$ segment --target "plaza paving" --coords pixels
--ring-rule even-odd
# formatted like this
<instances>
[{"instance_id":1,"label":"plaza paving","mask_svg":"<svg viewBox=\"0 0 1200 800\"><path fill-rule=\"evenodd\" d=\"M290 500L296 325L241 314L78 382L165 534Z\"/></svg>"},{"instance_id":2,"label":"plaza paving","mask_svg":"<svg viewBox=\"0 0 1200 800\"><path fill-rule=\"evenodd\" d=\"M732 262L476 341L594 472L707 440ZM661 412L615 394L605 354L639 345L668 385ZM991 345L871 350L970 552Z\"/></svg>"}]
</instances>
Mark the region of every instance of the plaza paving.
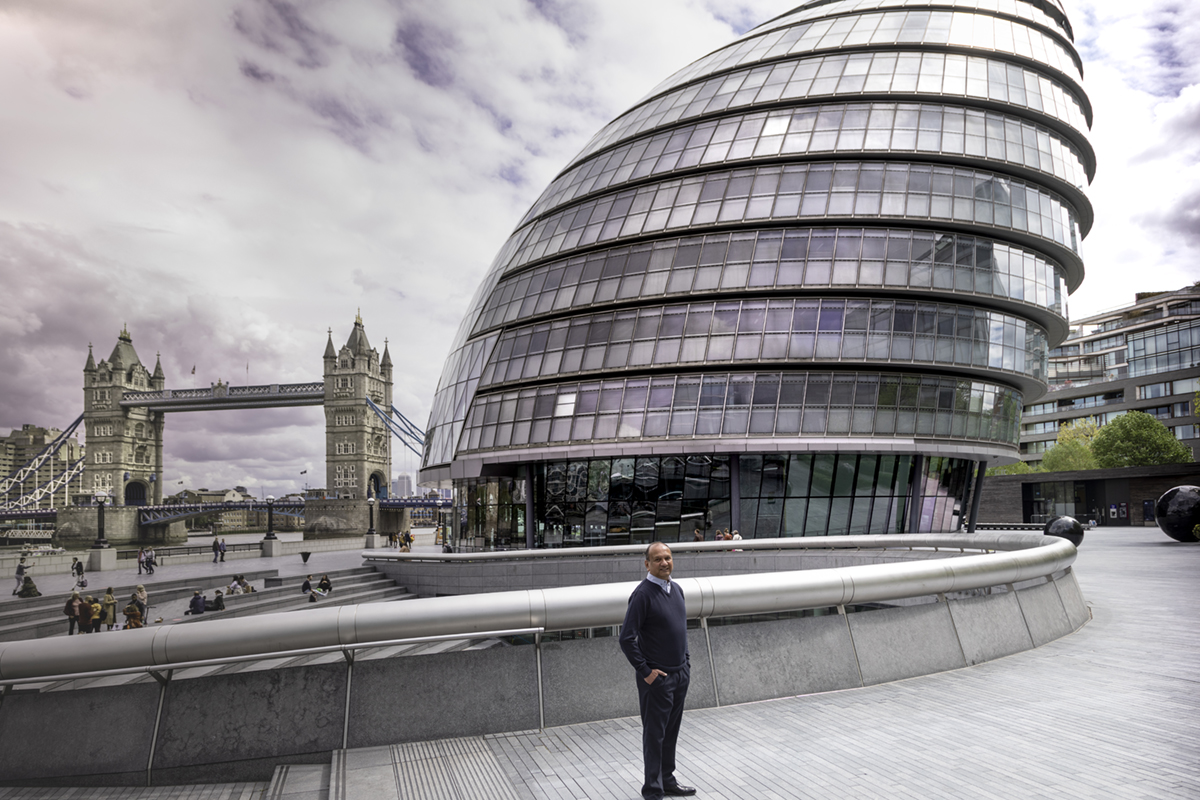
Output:
<instances>
[{"instance_id":1,"label":"plaza paving","mask_svg":"<svg viewBox=\"0 0 1200 800\"><path fill-rule=\"evenodd\" d=\"M1200 798L1200 622L1200 545L1177 544L1153 528L1097 530L1088 534L1074 568L1094 618L1077 633L1029 652L961 670L860 689L686 713L680 745L680 778L714 800L817 798ZM329 766L294 766L273 783L131 789L0 788L0 798L194 798L198 800L356 800L360 798L637 798L640 781L640 730L637 720L630 718L535 731L338 752Z\"/></svg>"}]
</instances>

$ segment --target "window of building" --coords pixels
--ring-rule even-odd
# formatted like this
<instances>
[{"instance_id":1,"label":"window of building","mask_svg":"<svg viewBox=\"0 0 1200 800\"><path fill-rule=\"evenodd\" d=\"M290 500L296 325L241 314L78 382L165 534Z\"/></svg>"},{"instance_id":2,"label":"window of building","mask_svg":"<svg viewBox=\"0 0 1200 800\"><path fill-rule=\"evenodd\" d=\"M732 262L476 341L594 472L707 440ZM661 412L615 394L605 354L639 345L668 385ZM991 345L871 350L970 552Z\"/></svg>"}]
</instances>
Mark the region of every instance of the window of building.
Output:
<instances>
[{"instance_id":1,"label":"window of building","mask_svg":"<svg viewBox=\"0 0 1200 800\"><path fill-rule=\"evenodd\" d=\"M1159 398L1168 396L1174 393L1171 380L1158 383L1142 385L1137 387L1137 397L1139 400Z\"/></svg>"},{"instance_id":2,"label":"window of building","mask_svg":"<svg viewBox=\"0 0 1200 800\"><path fill-rule=\"evenodd\" d=\"M1195 424L1176 426L1171 429L1176 438L1182 440L1188 440L1197 438L1197 428L1200 427Z\"/></svg>"}]
</instances>

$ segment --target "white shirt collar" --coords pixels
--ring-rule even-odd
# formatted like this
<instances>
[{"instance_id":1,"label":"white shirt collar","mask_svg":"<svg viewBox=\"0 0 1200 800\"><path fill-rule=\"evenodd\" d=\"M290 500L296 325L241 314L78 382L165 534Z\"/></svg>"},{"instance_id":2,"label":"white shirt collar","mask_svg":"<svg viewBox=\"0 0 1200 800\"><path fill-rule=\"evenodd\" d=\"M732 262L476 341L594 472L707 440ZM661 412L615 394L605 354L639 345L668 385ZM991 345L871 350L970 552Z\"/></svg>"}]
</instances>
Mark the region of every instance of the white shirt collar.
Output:
<instances>
[{"instance_id":1,"label":"white shirt collar","mask_svg":"<svg viewBox=\"0 0 1200 800\"><path fill-rule=\"evenodd\" d=\"M664 580L648 572L646 579L658 585L669 595L671 591L671 583L669 579Z\"/></svg>"}]
</instances>

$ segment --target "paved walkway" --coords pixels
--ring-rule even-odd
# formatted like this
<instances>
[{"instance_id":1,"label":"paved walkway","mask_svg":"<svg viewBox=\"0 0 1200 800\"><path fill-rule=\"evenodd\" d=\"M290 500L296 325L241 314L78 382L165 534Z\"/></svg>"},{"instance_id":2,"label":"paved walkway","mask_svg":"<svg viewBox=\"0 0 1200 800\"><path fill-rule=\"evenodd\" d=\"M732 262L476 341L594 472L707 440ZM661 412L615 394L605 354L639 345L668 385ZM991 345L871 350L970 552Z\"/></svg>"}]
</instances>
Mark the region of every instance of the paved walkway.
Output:
<instances>
[{"instance_id":1,"label":"paved walkway","mask_svg":"<svg viewBox=\"0 0 1200 800\"><path fill-rule=\"evenodd\" d=\"M1200 798L1200 621L1200 545L1176 544L1154 529L1112 529L1088 533L1074 568L1094 617L1081 631L1033 651L961 670L862 689L687 712L680 744L680 779L699 788L701 800L892 798ZM636 800L640 783L640 730L635 718L528 732L339 752L323 785L295 767L297 782L275 787L278 800L320 800L324 798L519 798L526 800L581 798ZM194 795L151 790L0 789L0 798L90 799L107 797L224 799L250 797L242 787L192 787Z\"/></svg>"}]
</instances>

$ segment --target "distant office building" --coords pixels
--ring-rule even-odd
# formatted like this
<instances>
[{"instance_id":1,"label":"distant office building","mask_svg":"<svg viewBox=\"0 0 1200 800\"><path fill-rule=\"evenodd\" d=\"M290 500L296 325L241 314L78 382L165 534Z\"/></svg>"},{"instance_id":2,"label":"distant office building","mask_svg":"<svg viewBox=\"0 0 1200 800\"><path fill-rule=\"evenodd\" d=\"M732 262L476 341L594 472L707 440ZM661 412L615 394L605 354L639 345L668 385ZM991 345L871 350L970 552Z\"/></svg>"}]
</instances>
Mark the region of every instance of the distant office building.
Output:
<instances>
[{"instance_id":1,"label":"distant office building","mask_svg":"<svg viewBox=\"0 0 1200 800\"><path fill-rule=\"evenodd\" d=\"M1196 407L1196 393L1200 391L1200 286L1193 285L1176 291L1138 293L1133 304L1073 322L1070 336L1050 353L1049 368L1050 393L1036 403L1026 407L1022 418L1021 457L1030 464L1039 464L1045 451L1053 447L1060 425L1091 416L1100 426L1133 409L1158 417L1193 453L1193 458L1200 456L1200 419Z\"/></svg>"},{"instance_id":2,"label":"distant office building","mask_svg":"<svg viewBox=\"0 0 1200 800\"><path fill-rule=\"evenodd\" d=\"M591 545L685 540L733 527L746 537L953 530L965 522L983 466L1017 460L1021 407L1045 392L1048 351L1068 334L1062 301L1084 278L1079 246L1093 219L1084 191L1096 165L1086 134L1092 118L1070 25L1058 1L949 2L806 2L677 72L597 134L536 201L498 254L460 328L434 399L420 480L456 487L455 536L464 548Z\"/></svg>"},{"instance_id":3,"label":"distant office building","mask_svg":"<svg viewBox=\"0 0 1200 800\"><path fill-rule=\"evenodd\" d=\"M394 479L392 487L392 496L398 498L404 498L413 496L414 490L414 485L412 475L405 473L401 473Z\"/></svg>"},{"instance_id":4,"label":"distant office building","mask_svg":"<svg viewBox=\"0 0 1200 800\"><path fill-rule=\"evenodd\" d=\"M0 439L0 481L25 467L60 436L62 431L55 428L45 428L26 423ZM57 477L70 470L84 454L84 448L75 436L66 439L54 457L46 459L36 471L32 471L21 481L5 486L6 490L0 497L0 504L14 502L23 497L38 494L39 487L45 487ZM44 492L25 507L32 509L41 508L62 507L70 504L69 497L82 492L82 478L73 482L69 487L64 484L53 493Z\"/></svg>"}]
</instances>

